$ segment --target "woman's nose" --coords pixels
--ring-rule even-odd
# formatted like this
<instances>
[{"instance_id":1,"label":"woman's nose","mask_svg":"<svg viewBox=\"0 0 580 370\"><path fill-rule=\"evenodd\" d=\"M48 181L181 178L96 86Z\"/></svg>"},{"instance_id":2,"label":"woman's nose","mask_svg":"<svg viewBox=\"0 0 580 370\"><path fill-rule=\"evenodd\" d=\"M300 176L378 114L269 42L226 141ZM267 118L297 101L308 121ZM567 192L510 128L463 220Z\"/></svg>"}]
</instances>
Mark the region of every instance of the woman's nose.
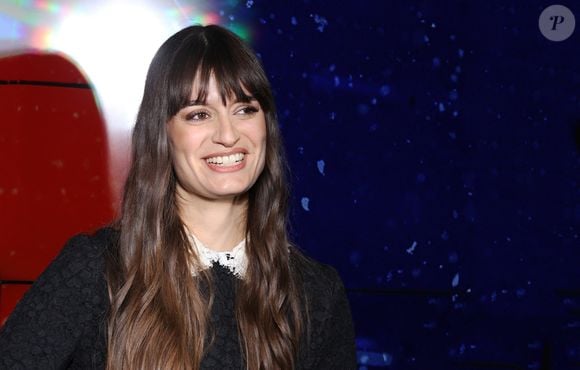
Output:
<instances>
[{"instance_id":1,"label":"woman's nose","mask_svg":"<svg viewBox=\"0 0 580 370\"><path fill-rule=\"evenodd\" d=\"M214 134L213 141L226 147L232 147L239 141L240 135L231 117L227 115L221 115L218 120Z\"/></svg>"}]
</instances>

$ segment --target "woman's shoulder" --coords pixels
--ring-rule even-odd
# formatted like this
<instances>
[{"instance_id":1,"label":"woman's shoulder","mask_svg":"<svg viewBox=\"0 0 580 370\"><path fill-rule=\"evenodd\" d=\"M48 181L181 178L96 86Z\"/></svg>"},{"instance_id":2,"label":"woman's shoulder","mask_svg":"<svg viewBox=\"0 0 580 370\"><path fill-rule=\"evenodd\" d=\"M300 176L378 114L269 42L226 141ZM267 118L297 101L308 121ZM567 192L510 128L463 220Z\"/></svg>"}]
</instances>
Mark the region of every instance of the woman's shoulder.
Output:
<instances>
[{"instance_id":1,"label":"woman's shoulder","mask_svg":"<svg viewBox=\"0 0 580 370\"><path fill-rule=\"evenodd\" d=\"M116 238L117 233L112 227L104 227L90 233L86 232L75 235L68 240L57 256L54 262L61 260L68 262L76 262L80 263L101 260L109 248Z\"/></svg>"},{"instance_id":2,"label":"woman's shoulder","mask_svg":"<svg viewBox=\"0 0 580 370\"><path fill-rule=\"evenodd\" d=\"M307 294L317 300L328 300L339 291L344 289L342 281L336 269L330 265L321 262L298 251L293 249L291 253L291 265L299 274L304 288Z\"/></svg>"},{"instance_id":3,"label":"woman's shoulder","mask_svg":"<svg viewBox=\"0 0 580 370\"><path fill-rule=\"evenodd\" d=\"M17 364L24 364L22 368L65 368L67 363L80 361L84 364L89 364L97 360L102 362L101 354L103 346L104 318L108 305L108 298L103 257L106 247L114 234L110 229L103 229L91 234L81 234L71 237L56 257L46 268L22 298L0 331L0 368L21 368Z\"/></svg>"},{"instance_id":4,"label":"woman's shoulder","mask_svg":"<svg viewBox=\"0 0 580 370\"><path fill-rule=\"evenodd\" d=\"M290 256L293 266L306 278L313 278L331 281L336 279L337 273L335 268L327 264L321 262L311 257L294 247L292 246Z\"/></svg>"},{"instance_id":5,"label":"woman's shoulder","mask_svg":"<svg viewBox=\"0 0 580 370\"><path fill-rule=\"evenodd\" d=\"M356 364L354 330L349 304L344 285L336 269L329 265L318 261L301 253L292 253L292 263L296 270L300 272L305 300L306 299L309 333L304 349L303 368L330 369L356 369Z\"/></svg>"},{"instance_id":6,"label":"woman's shoulder","mask_svg":"<svg viewBox=\"0 0 580 370\"><path fill-rule=\"evenodd\" d=\"M69 290L72 295L75 289L82 286L86 288L90 286L102 286L104 282L105 261L104 256L111 239L114 234L113 230L109 228L104 228L92 233L86 233L78 234L70 238L64 245L56 256L47 266L34 283L31 290L32 292L37 291L40 286L43 292L57 291L64 296L63 290Z\"/></svg>"},{"instance_id":7,"label":"woman's shoulder","mask_svg":"<svg viewBox=\"0 0 580 370\"><path fill-rule=\"evenodd\" d=\"M104 280L105 260L105 255L117 233L111 227L105 227L91 233L83 233L75 235L68 240L57 255L40 276L37 280L37 284L40 284L46 280L54 279L59 276L63 278L72 276L85 282L96 282Z\"/></svg>"}]
</instances>

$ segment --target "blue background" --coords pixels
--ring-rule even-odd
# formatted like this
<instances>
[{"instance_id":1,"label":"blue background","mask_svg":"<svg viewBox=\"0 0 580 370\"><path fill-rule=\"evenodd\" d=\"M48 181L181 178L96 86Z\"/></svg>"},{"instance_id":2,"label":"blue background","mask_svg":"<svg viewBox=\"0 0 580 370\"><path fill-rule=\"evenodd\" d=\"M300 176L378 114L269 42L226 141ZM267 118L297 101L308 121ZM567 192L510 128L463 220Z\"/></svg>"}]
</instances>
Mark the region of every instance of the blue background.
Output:
<instances>
[{"instance_id":1,"label":"blue background","mask_svg":"<svg viewBox=\"0 0 580 370\"><path fill-rule=\"evenodd\" d=\"M347 1L342 2L306 1L279 2L250 1L234 4L231 12L248 19L256 33L253 46L261 56L274 88L292 172L293 194L293 239L310 255L337 268L348 289L356 327L360 369L580 369L580 244L579 240L580 208L580 100L580 30L561 43L544 39L537 26L541 11L552 3L537 1ZM580 24L580 3L560 2L572 11Z\"/></svg>"}]
</instances>

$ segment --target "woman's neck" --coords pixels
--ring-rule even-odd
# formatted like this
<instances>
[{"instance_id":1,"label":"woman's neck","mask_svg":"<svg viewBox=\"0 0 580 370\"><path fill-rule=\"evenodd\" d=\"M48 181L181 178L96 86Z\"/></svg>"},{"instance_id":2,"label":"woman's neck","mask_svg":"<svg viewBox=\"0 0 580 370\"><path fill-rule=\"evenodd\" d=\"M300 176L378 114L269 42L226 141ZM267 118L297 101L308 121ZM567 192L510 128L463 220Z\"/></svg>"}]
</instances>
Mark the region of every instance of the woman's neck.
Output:
<instances>
[{"instance_id":1,"label":"woman's neck","mask_svg":"<svg viewBox=\"0 0 580 370\"><path fill-rule=\"evenodd\" d=\"M196 198L184 199L178 197L179 209L180 215L187 228L191 232L210 249L217 251L229 251L245 237L245 228L247 208L247 197L240 198L222 199L217 200Z\"/></svg>"}]
</instances>

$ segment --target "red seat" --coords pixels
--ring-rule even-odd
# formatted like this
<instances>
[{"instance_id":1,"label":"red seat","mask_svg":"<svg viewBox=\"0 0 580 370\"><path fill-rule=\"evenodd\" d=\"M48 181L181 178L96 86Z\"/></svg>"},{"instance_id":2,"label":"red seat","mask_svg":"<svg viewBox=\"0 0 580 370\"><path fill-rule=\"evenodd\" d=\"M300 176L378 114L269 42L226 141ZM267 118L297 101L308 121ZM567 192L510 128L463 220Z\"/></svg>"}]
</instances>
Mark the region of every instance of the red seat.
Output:
<instances>
[{"instance_id":1,"label":"red seat","mask_svg":"<svg viewBox=\"0 0 580 370\"><path fill-rule=\"evenodd\" d=\"M0 325L28 286L11 284L16 280L33 281L59 251L68 238L79 232L93 230L111 221L114 216L114 203L109 179L108 156L108 142L105 124L92 91L85 78L76 66L62 55L52 54L29 53L0 58L0 283Z\"/></svg>"}]
</instances>

